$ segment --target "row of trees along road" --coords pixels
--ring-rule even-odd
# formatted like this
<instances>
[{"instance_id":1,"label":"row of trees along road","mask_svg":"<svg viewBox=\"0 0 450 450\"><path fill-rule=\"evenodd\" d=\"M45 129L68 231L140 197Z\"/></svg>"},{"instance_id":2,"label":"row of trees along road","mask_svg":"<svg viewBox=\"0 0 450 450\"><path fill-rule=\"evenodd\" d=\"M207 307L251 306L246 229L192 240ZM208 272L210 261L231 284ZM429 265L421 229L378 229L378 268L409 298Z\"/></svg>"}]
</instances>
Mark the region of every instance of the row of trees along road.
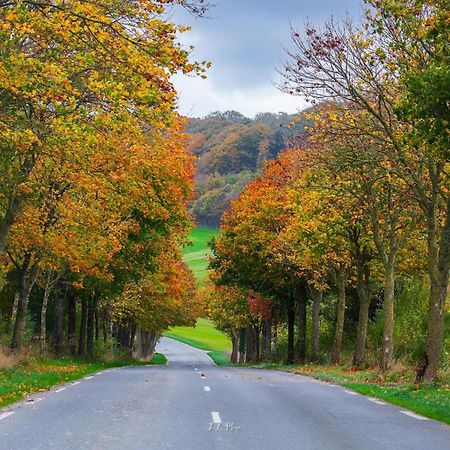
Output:
<instances>
[{"instance_id":1,"label":"row of trees along road","mask_svg":"<svg viewBox=\"0 0 450 450\"><path fill-rule=\"evenodd\" d=\"M187 8L194 14L203 14L205 6L203 0L188 2L171 0L159 1L42 1L19 0L0 3L0 266L1 294L0 311L7 322L12 318L11 349L19 350L28 334L38 335L42 348L47 347L48 325L53 336L52 343L56 350L93 354L95 339L115 337L126 349L132 347L136 337L141 338L136 346L138 356L148 359L153 351L156 336L169 325L189 323L195 320L194 279L181 259L180 250L191 224L185 207L192 191L193 165L183 132L184 122L175 111L176 94L170 80L175 72L202 75L206 66L189 61L188 54L177 42L177 34L185 29L167 21L166 9L176 5ZM34 319L27 327L27 318Z\"/></svg>"},{"instance_id":2,"label":"row of trees along road","mask_svg":"<svg viewBox=\"0 0 450 450\"><path fill-rule=\"evenodd\" d=\"M449 121L449 88L448 5L445 1L401 0L370 0L365 23L358 27L349 22L336 23L331 20L322 30L310 25L302 32L292 31L293 44L288 63L280 71L285 79L279 88L294 95L305 96L317 104L307 140L281 154L276 162L267 165L262 176L252 183L224 216L220 235L213 244L214 258L210 264L216 288L210 287L211 315L222 328L228 331L239 349L237 329L250 329L250 360L255 354L253 341L268 337L267 322L287 321L289 364L294 361L294 324L298 316L297 361L306 359L307 321L311 320L311 360L317 360L319 352L319 331L324 322L333 323L334 335L328 358L339 364L343 340L348 322L346 317L349 292L357 298L359 305L353 362L357 367L365 363L367 330L373 303L382 310L382 337L378 344L379 366L384 372L391 366L396 344L394 340L396 296L405 280L424 281L429 287L426 331L420 357L416 361L418 381L436 379L442 352L450 260ZM336 300L335 316L321 317L325 307L322 302L331 290ZM258 295L260 307L271 301L270 315L260 313L268 308L248 306ZM308 298L312 300L311 317L307 319ZM224 288L234 290L234 295L223 295ZM231 311L224 320L223 310Z\"/></svg>"}]
</instances>

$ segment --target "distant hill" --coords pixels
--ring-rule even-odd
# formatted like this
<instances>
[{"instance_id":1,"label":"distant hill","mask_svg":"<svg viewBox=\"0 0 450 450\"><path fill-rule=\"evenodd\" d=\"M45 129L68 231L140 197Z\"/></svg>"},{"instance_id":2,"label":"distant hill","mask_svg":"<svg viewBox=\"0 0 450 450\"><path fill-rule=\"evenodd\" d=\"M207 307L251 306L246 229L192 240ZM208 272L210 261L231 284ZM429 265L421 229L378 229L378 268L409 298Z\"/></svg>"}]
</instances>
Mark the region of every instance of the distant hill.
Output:
<instances>
[{"instance_id":1,"label":"distant hill","mask_svg":"<svg viewBox=\"0 0 450 450\"><path fill-rule=\"evenodd\" d=\"M250 119L235 110L224 112L215 112L203 118L191 119L186 131L192 136L192 151L198 157L196 181L196 198L191 205L191 210L200 225L206 227L219 227L221 214L228 208L231 200L237 197L247 183L257 175L267 160L275 159L281 150L292 145L296 138L305 134L305 128L308 123L306 119L299 115L264 113L257 114L254 119Z\"/></svg>"}]
</instances>

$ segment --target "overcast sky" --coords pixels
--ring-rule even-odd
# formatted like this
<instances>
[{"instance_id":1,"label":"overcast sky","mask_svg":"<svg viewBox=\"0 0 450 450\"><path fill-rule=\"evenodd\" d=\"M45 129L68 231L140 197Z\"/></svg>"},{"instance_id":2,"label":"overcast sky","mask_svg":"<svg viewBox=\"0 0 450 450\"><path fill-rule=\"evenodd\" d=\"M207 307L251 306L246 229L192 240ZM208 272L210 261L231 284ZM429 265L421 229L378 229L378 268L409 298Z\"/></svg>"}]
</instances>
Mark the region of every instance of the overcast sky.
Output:
<instances>
[{"instance_id":1,"label":"overcast sky","mask_svg":"<svg viewBox=\"0 0 450 450\"><path fill-rule=\"evenodd\" d=\"M360 15L360 0L213 0L216 6L209 13L209 18L195 18L186 13L176 11L171 19L179 23L192 26L192 31L185 33L182 37L182 43L195 45L194 57L198 60L210 60L214 66L208 71L208 79L204 80L181 76L175 77L175 85L179 93L179 108L182 114L192 117L201 117L213 111L236 110L252 118L257 112L296 112L305 105L301 98L289 96L278 91L274 84L278 79L276 68L281 66L286 57L283 49L290 46L290 24L301 31L307 20L316 23L322 23L331 16L335 18L344 17L348 14L355 17Z\"/></svg>"}]
</instances>

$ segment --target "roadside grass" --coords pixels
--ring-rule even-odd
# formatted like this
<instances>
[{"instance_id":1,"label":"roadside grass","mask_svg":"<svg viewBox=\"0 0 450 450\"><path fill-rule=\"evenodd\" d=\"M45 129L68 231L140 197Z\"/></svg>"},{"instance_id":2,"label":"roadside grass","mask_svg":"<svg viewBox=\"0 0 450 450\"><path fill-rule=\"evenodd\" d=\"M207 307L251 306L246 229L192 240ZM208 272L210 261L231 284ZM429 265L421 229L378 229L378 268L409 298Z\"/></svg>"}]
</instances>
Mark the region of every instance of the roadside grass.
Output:
<instances>
[{"instance_id":1,"label":"roadside grass","mask_svg":"<svg viewBox=\"0 0 450 450\"><path fill-rule=\"evenodd\" d=\"M414 372L410 369L393 370L383 375L375 368L360 370L347 366L323 366L317 365L291 366L263 363L252 366L260 368L271 368L308 376L321 380L341 385L364 395L380 399L415 412L429 418L435 419L450 424L450 385L447 379L438 384L430 384L424 383L419 385L414 383Z\"/></svg>"},{"instance_id":2,"label":"roadside grass","mask_svg":"<svg viewBox=\"0 0 450 450\"><path fill-rule=\"evenodd\" d=\"M157 353L149 363L144 363L130 359L122 359L109 362L84 360L76 357L42 358L33 358L12 367L0 368L0 408L18 401L31 394L47 390L56 385L62 383L72 381L108 368L128 366L133 365L166 364L167 360L165 356Z\"/></svg>"},{"instance_id":3,"label":"roadside grass","mask_svg":"<svg viewBox=\"0 0 450 450\"><path fill-rule=\"evenodd\" d=\"M164 334L165 336L179 341L208 352L208 354L217 365L230 365L228 355L231 348L231 343L229 338L223 333L217 330L209 319L198 319L195 327L172 327Z\"/></svg>"},{"instance_id":4,"label":"roadside grass","mask_svg":"<svg viewBox=\"0 0 450 450\"><path fill-rule=\"evenodd\" d=\"M200 227L192 230L189 238L192 244L187 246L182 250L184 260L194 273L198 283L202 286L207 273L208 260L207 256L211 254L210 248L208 247L208 243L212 237L218 235L218 230L206 228L200 228Z\"/></svg>"}]
</instances>

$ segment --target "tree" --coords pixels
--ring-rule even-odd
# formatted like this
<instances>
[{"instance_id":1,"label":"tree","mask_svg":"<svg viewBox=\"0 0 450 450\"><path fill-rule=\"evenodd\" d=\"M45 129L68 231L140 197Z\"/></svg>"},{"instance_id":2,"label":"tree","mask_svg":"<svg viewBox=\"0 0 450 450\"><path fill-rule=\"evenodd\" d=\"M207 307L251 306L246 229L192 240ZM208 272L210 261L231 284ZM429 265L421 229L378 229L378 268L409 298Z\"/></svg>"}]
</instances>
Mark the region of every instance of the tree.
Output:
<instances>
[{"instance_id":1,"label":"tree","mask_svg":"<svg viewBox=\"0 0 450 450\"><path fill-rule=\"evenodd\" d=\"M448 197L442 189L446 182L445 161L429 141L426 146L415 143L409 130L416 128L416 122L407 120L397 107L402 97L400 73L407 67L415 67L432 58L435 53L431 46L421 45L424 41L419 32L420 26L409 27L409 13L414 17L412 2L398 2L396 12L392 15L391 2L374 2L375 15L366 26L368 31L356 29L348 23L340 27L330 22L322 32L308 26L306 41L295 30L292 35L297 51L290 53L293 62L285 67L286 83L283 88L292 93L303 94L320 101L334 101L340 111L362 114L364 119L353 122L353 135L366 137L377 142L381 166L387 168L397 179L402 181L410 202L416 202L426 223L428 238L428 252L430 284L430 324L433 336L428 345L434 349L433 356L426 364L427 379L434 379L437 370L442 332L443 310L448 282L448 248L447 237ZM423 59L415 52L404 53L400 47L396 47L392 34L410 48L429 49L422 54ZM386 280L393 279L391 270L395 257L381 252L380 256L386 263ZM418 9L418 14L432 14L440 8L428 5ZM390 242L395 245L391 231ZM393 292L392 283L388 291ZM377 245L379 254L382 247ZM384 365L390 361L388 357Z\"/></svg>"}]
</instances>

